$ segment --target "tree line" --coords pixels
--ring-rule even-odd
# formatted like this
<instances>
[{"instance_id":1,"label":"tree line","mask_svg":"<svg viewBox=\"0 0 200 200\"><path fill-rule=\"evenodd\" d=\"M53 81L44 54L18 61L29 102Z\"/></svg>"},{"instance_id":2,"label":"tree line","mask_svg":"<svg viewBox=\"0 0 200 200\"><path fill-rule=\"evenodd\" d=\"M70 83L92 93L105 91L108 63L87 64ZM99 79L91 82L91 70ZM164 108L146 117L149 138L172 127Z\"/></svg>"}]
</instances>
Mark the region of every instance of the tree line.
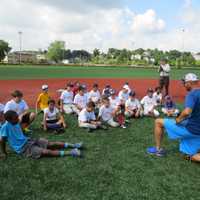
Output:
<instances>
[{"instance_id":1,"label":"tree line","mask_svg":"<svg viewBox=\"0 0 200 200\"><path fill-rule=\"evenodd\" d=\"M191 52L183 52L176 50L164 51L156 49L146 49L140 48L132 50L127 49L123 49L109 48L107 52L103 52L96 48L91 52L84 50L73 50L67 49L64 41L53 41L49 46L47 50L41 52L46 55L46 59L54 63L61 63L65 61L69 63L82 64L94 64L123 65L158 65L161 59L167 59L170 65L178 67L185 66L196 66L200 64L198 61L196 61ZM7 42L0 40L0 61L2 61L5 57L11 50L11 48Z\"/></svg>"}]
</instances>

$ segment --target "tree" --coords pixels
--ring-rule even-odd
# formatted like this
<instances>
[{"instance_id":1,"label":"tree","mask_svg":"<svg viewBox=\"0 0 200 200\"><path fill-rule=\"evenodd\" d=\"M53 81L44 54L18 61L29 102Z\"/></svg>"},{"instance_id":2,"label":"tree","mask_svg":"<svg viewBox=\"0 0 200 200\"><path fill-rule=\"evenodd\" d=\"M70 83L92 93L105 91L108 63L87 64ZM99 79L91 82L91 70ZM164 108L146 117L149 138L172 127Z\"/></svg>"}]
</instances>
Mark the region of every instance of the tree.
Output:
<instances>
[{"instance_id":1,"label":"tree","mask_svg":"<svg viewBox=\"0 0 200 200\"><path fill-rule=\"evenodd\" d=\"M0 60L1 62L10 51L11 49L12 48L8 46L10 45L6 42L2 40L0 40Z\"/></svg>"},{"instance_id":2,"label":"tree","mask_svg":"<svg viewBox=\"0 0 200 200\"><path fill-rule=\"evenodd\" d=\"M64 59L65 53L65 42L63 41L55 41L53 42L52 42L48 48L48 50L47 57L51 60L56 62L57 63L58 63Z\"/></svg>"},{"instance_id":3,"label":"tree","mask_svg":"<svg viewBox=\"0 0 200 200\"><path fill-rule=\"evenodd\" d=\"M93 56L95 57L99 57L100 55L100 50L96 48L93 50Z\"/></svg>"}]
</instances>

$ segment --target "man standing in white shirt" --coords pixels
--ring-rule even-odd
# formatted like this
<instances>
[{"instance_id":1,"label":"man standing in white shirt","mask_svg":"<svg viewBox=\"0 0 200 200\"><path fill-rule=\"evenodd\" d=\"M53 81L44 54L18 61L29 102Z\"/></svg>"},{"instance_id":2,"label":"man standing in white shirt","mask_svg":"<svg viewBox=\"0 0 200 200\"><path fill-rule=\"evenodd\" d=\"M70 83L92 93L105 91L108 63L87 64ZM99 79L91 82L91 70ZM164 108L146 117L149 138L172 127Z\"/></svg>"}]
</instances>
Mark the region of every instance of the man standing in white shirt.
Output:
<instances>
[{"instance_id":1,"label":"man standing in white shirt","mask_svg":"<svg viewBox=\"0 0 200 200\"><path fill-rule=\"evenodd\" d=\"M29 110L29 108L26 102L22 99L23 97L23 93L21 91L17 90L15 90L12 94L13 99L7 102L4 109L4 113L5 113L10 110L14 111L18 114L19 118L19 121L23 130L26 132L29 132L28 126L34 121L36 115L35 114L35 113L27 111Z\"/></svg>"},{"instance_id":2,"label":"man standing in white shirt","mask_svg":"<svg viewBox=\"0 0 200 200\"><path fill-rule=\"evenodd\" d=\"M77 109L78 108L74 105L73 100L74 95L72 90L73 86L71 83L68 83L66 88L62 93L60 97L60 109L62 113L63 111L67 114L78 113Z\"/></svg>"},{"instance_id":3,"label":"man standing in white shirt","mask_svg":"<svg viewBox=\"0 0 200 200\"><path fill-rule=\"evenodd\" d=\"M158 69L158 71L160 75L159 84L162 91L164 87L165 89L165 95L166 97L169 93L169 89L170 79L169 77L170 75L170 70L171 70L170 66L167 62L166 59L162 59L160 63L160 65Z\"/></svg>"},{"instance_id":4,"label":"man standing in white shirt","mask_svg":"<svg viewBox=\"0 0 200 200\"><path fill-rule=\"evenodd\" d=\"M144 115L147 116L153 117L157 117L159 116L159 112L156 110L156 106L157 106L156 100L153 96L153 90L154 89L150 88L147 90L147 94L141 101L142 106L143 104L144 111Z\"/></svg>"}]
</instances>

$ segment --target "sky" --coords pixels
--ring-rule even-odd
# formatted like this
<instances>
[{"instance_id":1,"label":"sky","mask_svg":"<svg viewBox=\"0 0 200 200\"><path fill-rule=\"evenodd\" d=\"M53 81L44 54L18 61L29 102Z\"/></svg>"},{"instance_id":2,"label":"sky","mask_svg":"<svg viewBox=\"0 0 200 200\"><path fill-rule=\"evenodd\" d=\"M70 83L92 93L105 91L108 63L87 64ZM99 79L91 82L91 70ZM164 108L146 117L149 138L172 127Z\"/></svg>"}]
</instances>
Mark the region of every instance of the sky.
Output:
<instances>
[{"instance_id":1,"label":"sky","mask_svg":"<svg viewBox=\"0 0 200 200\"><path fill-rule=\"evenodd\" d=\"M200 25L199 21L200 15L200 0L1 0L0 9L0 38L8 42L13 50L19 50L19 31L22 31L22 50L30 50L47 49L50 43L56 40L60 40L65 41L66 48L73 49L85 49L91 52L95 47L105 52L110 48L126 48L130 49L143 48L157 48L163 50L177 49L183 51L200 52Z\"/></svg>"}]
</instances>

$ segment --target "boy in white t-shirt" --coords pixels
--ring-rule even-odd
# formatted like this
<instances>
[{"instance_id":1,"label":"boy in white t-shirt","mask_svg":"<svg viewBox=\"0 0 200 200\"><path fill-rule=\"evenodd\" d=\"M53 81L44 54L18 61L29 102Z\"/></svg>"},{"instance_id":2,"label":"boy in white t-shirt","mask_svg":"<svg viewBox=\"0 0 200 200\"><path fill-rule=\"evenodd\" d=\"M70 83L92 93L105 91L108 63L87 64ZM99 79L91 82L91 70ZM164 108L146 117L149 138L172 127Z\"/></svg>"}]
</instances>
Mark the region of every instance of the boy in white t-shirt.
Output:
<instances>
[{"instance_id":1,"label":"boy in white t-shirt","mask_svg":"<svg viewBox=\"0 0 200 200\"><path fill-rule=\"evenodd\" d=\"M157 103L157 105L161 105L162 104L163 96L162 98L161 88L160 87L156 87L155 90L154 94L153 92L153 97L154 97Z\"/></svg>"},{"instance_id":2,"label":"boy in white t-shirt","mask_svg":"<svg viewBox=\"0 0 200 200\"><path fill-rule=\"evenodd\" d=\"M129 99L126 101L125 106L125 116L129 118L133 117L134 118L138 118L142 116L142 108L140 103L139 100L135 97L136 95L134 91L131 91L129 94Z\"/></svg>"},{"instance_id":3,"label":"boy in white t-shirt","mask_svg":"<svg viewBox=\"0 0 200 200\"><path fill-rule=\"evenodd\" d=\"M7 102L4 109L4 113L5 113L10 110L15 111L17 113L19 117L19 121L21 125L23 131L26 132L30 132L30 129L29 131L28 127L34 120L36 116L35 113L31 112L29 112L29 108L26 102L22 99L23 97L23 93L21 91L17 90L16 90L11 94L13 98L13 99Z\"/></svg>"},{"instance_id":4,"label":"boy in white t-shirt","mask_svg":"<svg viewBox=\"0 0 200 200\"><path fill-rule=\"evenodd\" d=\"M59 133L64 131L64 127L65 128L67 127L63 116L61 115L59 111L56 107L55 104L55 100L49 100L48 104L48 108L46 108L44 109L43 126L44 131L51 130L53 130L57 132L55 133Z\"/></svg>"},{"instance_id":5,"label":"boy in white t-shirt","mask_svg":"<svg viewBox=\"0 0 200 200\"><path fill-rule=\"evenodd\" d=\"M119 93L118 96L122 103L123 101L124 105L125 103L128 99L129 95L129 89L130 89L128 85L124 85L122 89Z\"/></svg>"},{"instance_id":6,"label":"boy in white t-shirt","mask_svg":"<svg viewBox=\"0 0 200 200\"><path fill-rule=\"evenodd\" d=\"M86 108L87 103L88 101L87 94L85 92L85 88L81 86L79 88L78 94L76 94L74 99L74 103L77 109L76 110L77 114L78 114L85 108Z\"/></svg>"},{"instance_id":7,"label":"boy in white t-shirt","mask_svg":"<svg viewBox=\"0 0 200 200\"><path fill-rule=\"evenodd\" d=\"M82 109L80 113L79 112L78 121L79 127L84 128L88 128L88 130L89 132L94 129L96 129L100 127L101 127L101 122L96 120L96 117L94 112L95 104L93 102L89 102L89 104L88 102L86 108Z\"/></svg>"},{"instance_id":8,"label":"boy in white t-shirt","mask_svg":"<svg viewBox=\"0 0 200 200\"><path fill-rule=\"evenodd\" d=\"M153 90L154 89L150 88L147 90L147 94L141 101L142 106L143 104L144 111L144 115L147 116L153 117L157 117L159 116L159 112L156 109L157 105L156 100L153 96Z\"/></svg>"},{"instance_id":9,"label":"boy in white t-shirt","mask_svg":"<svg viewBox=\"0 0 200 200\"><path fill-rule=\"evenodd\" d=\"M117 95L116 91L113 89L110 91L110 95L111 95L109 98L111 106L116 109L120 103L120 100L118 96Z\"/></svg>"},{"instance_id":10,"label":"boy in white t-shirt","mask_svg":"<svg viewBox=\"0 0 200 200\"><path fill-rule=\"evenodd\" d=\"M92 89L88 94L88 100L94 102L97 107L98 107L98 104L99 106L101 96L98 88L98 84L94 83L96 84L93 84L93 88Z\"/></svg>"},{"instance_id":11,"label":"boy in white t-shirt","mask_svg":"<svg viewBox=\"0 0 200 200\"><path fill-rule=\"evenodd\" d=\"M68 83L66 88L62 93L60 97L60 109L62 113L63 111L67 114L78 113L77 107L75 106L73 101L74 95L72 90L73 86L71 83Z\"/></svg>"},{"instance_id":12,"label":"boy in white t-shirt","mask_svg":"<svg viewBox=\"0 0 200 200\"><path fill-rule=\"evenodd\" d=\"M111 106L109 99L110 98L105 97L101 100L103 101L103 105L100 108L98 118L102 120L102 121L106 123L112 127L117 127L119 126L119 122L118 124L115 120L114 122L115 112L115 108Z\"/></svg>"}]
</instances>

